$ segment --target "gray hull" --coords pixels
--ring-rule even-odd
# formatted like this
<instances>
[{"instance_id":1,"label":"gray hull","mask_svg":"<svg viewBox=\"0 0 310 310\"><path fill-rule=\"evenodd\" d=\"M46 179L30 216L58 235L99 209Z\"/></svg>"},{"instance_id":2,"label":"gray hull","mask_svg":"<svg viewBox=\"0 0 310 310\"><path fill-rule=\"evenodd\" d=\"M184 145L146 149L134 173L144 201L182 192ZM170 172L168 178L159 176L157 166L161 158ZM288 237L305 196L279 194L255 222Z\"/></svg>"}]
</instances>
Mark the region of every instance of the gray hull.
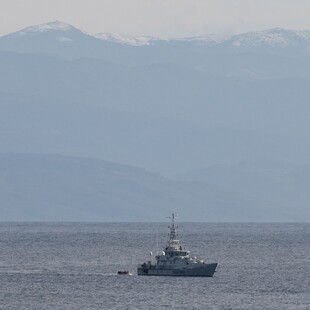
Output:
<instances>
[{"instance_id":1,"label":"gray hull","mask_svg":"<svg viewBox=\"0 0 310 310\"><path fill-rule=\"evenodd\" d=\"M213 263L211 264L205 264L201 266L192 268L176 269L158 269L154 266L151 266L151 268L145 267L147 268L139 267L137 269L138 275L151 276L179 276L200 277L211 277L213 276L217 266L217 263Z\"/></svg>"}]
</instances>

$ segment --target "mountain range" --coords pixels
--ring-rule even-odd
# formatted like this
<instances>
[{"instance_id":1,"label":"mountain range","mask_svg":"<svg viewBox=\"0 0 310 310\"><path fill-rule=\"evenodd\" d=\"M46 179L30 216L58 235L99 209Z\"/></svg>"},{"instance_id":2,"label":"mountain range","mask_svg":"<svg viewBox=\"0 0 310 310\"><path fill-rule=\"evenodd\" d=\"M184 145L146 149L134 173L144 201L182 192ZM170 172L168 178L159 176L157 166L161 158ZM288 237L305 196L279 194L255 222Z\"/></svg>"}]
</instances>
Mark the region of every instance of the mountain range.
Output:
<instances>
[{"instance_id":1,"label":"mountain range","mask_svg":"<svg viewBox=\"0 0 310 310\"><path fill-rule=\"evenodd\" d=\"M295 210L288 210L280 204L241 193L204 182L172 180L155 173L136 167L95 159L54 155L1 153L0 158L0 184L1 220L6 221L143 221L162 221L169 210L181 210L180 216L183 221L201 221L205 218L209 221L284 221L289 218L293 221L302 221L309 216L309 210L305 211L299 205L295 205Z\"/></svg>"},{"instance_id":2,"label":"mountain range","mask_svg":"<svg viewBox=\"0 0 310 310\"><path fill-rule=\"evenodd\" d=\"M259 32L253 32L237 35L223 39L219 39L212 35L165 40L149 37L137 37L105 33L90 35L70 25L57 21L41 25L29 27L17 32L0 37L0 50L14 51L20 53L32 53L57 56L69 59L94 58L126 66L141 65L167 64L189 68L217 75L260 78L265 77L288 77L292 76L309 77L309 69L310 31L296 31L277 28Z\"/></svg>"},{"instance_id":3,"label":"mountain range","mask_svg":"<svg viewBox=\"0 0 310 310\"><path fill-rule=\"evenodd\" d=\"M15 158L18 169L6 170L6 176L24 167L25 183L19 183L17 175L9 181L2 175L1 204L5 216L1 219L70 220L69 210L72 206L64 197L68 191L78 200L86 202L82 189L89 183L93 185L91 205L96 206L87 213L81 203L73 220L125 220L157 219L153 210L156 204L166 214L173 208L186 215L188 220L267 220L296 221L309 220L308 206L310 199L305 189L309 183L310 133L309 119L310 111L310 31L296 31L277 28L259 32L252 32L221 39L211 35L187 38L166 39L126 36L115 34L88 34L70 25L60 22L51 22L43 25L32 26L17 32L0 37L0 135L0 163L3 173L10 157ZM69 184L79 163L83 166L85 161L103 161L99 164L114 167L114 163L120 163L129 174L127 186L132 190L133 201L119 200L125 188L120 187L111 200L106 200L107 190L98 178L89 172L80 174L81 182L71 191L65 186L60 190L58 179L51 174L50 187L40 187L30 168L37 159L41 170L61 171L63 179ZM134 186L139 178L131 167L139 167L147 174L156 175L159 186L152 183L147 186L158 188L154 195L147 195L143 178L139 180L141 187ZM181 195L192 191L192 206L202 218L188 212L186 205L191 205L191 200ZM50 154L59 154L63 165L57 167L48 160ZM115 214L105 217L108 209L100 209L100 201L114 206ZM33 191L33 200L26 198L23 190L27 183ZM56 197L45 203L43 198L52 195ZM66 169L73 161L75 169ZM21 211L22 200L27 211ZM136 201L145 202L145 209ZM39 212L39 206L46 208ZM116 210L123 210L122 216Z\"/></svg>"}]
</instances>

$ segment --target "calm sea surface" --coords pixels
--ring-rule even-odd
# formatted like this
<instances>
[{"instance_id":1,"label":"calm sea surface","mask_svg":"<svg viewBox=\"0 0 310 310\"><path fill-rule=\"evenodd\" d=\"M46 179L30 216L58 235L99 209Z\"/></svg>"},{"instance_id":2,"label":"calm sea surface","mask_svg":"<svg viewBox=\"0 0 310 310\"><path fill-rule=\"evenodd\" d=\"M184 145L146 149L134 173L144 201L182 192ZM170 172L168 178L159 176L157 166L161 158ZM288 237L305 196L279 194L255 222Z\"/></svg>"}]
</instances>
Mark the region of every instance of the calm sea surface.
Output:
<instances>
[{"instance_id":1,"label":"calm sea surface","mask_svg":"<svg viewBox=\"0 0 310 310\"><path fill-rule=\"evenodd\" d=\"M156 251L156 234L162 249L166 243L169 224L123 223L0 223L0 309L167 309L305 309L310 310L310 224L243 224L179 223L179 236L183 244L196 256L210 262L219 262L219 267L213 278L140 277L136 275L136 264L149 260L149 251ZM130 270L134 276L116 276L117 270Z\"/></svg>"}]
</instances>

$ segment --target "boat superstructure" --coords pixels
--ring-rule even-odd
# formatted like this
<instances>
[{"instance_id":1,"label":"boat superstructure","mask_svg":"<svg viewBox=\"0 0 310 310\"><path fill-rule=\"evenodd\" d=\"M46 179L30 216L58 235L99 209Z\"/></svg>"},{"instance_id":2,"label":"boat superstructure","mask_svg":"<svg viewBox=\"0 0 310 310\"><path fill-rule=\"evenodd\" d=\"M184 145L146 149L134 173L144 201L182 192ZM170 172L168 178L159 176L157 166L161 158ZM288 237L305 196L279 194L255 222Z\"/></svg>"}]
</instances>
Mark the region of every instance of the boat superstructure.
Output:
<instances>
[{"instance_id":1,"label":"boat superstructure","mask_svg":"<svg viewBox=\"0 0 310 310\"><path fill-rule=\"evenodd\" d=\"M138 266L137 273L138 271L138 275L155 276L189 276L208 277L212 277L217 267L217 263L206 263L202 260L198 259L195 257L190 256L190 251L186 250L184 246L181 245L179 239L178 241L177 227L175 223L175 213L172 213L171 220L170 230L168 243L164 250L159 254L155 255L155 262L149 261Z\"/></svg>"}]
</instances>

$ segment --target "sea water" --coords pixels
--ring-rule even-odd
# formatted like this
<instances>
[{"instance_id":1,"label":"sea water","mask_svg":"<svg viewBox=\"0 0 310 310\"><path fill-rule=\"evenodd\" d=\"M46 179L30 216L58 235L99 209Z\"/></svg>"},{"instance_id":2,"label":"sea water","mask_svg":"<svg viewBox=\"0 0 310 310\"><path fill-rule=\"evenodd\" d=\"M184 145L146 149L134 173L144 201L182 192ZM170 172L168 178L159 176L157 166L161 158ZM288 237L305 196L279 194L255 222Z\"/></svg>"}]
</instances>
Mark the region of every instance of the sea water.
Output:
<instances>
[{"instance_id":1,"label":"sea water","mask_svg":"<svg viewBox=\"0 0 310 310\"><path fill-rule=\"evenodd\" d=\"M310 224L206 223L179 223L179 238L191 254L208 262L218 262L219 266L213 278L170 277L148 277L135 275L138 264L154 258L155 251L163 249L168 238L168 223L0 223L0 309L199 309L297 309L310 310ZM134 276L117 276L117 270L129 270Z\"/></svg>"}]
</instances>

